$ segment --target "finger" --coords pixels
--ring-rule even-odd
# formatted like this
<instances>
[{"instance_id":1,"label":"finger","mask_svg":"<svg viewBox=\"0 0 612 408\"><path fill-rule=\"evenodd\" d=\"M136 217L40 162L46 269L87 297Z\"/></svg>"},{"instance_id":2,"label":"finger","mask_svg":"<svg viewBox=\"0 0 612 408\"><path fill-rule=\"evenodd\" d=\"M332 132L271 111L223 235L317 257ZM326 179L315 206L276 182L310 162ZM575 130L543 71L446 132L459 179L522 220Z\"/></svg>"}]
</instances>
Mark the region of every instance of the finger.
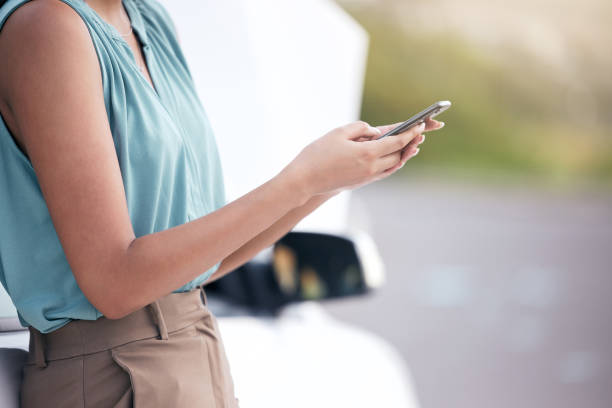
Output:
<instances>
[{"instance_id":1,"label":"finger","mask_svg":"<svg viewBox=\"0 0 612 408\"><path fill-rule=\"evenodd\" d=\"M384 178L392 174L402 168L407 161L416 153L413 152L417 151L417 147L413 149L411 149L404 151L402 151L400 160L392 167L385 170L378 176L377 180Z\"/></svg>"},{"instance_id":2,"label":"finger","mask_svg":"<svg viewBox=\"0 0 612 408\"><path fill-rule=\"evenodd\" d=\"M414 145L409 148L402 151L402 159L401 159L404 163L419 152L419 147L416 145Z\"/></svg>"},{"instance_id":3,"label":"finger","mask_svg":"<svg viewBox=\"0 0 612 408\"><path fill-rule=\"evenodd\" d=\"M400 160L401 162L401 166L402 166L410 159L415 155L418 153L419 149L417 145L412 145L414 146L406 146L408 147L402 150L402 155Z\"/></svg>"},{"instance_id":4,"label":"finger","mask_svg":"<svg viewBox=\"0 0 612 408\"><path fill-rule=\"evenodd\" d=\"M402 161L400 160L397 164L390 168L385 170L378 176L377 180L384 178L400 169L403 165Z\"/></svg>"},{"instance_id":5,"label":"finger","mask_svg":"<svg viewBox=\"0 0 612 408\"><path fill-rule=\"evenodd\" d=\"M402 167L403 167L403 164L401 162L391 168L386 170L379 175L376 180L380 180L389 176L397 171Z\"/></svg>"},{"instance_id":6,"label":"finger","mask_svg":"<svg viewBox=\"0 0 612 408\"><path fill-rule=\"evenodd\" d=\"M365 136L361 136L355 139L353 139L353 141L360 142L370 140L373 138Z\"/></svg>"},{"instance_id":7,"label":"finger","mask_svg":"<svg viewBox=\"0 0 612 408\"><path fill-rule=\"evenodd\" d=\"M426 126L425 131L431 131L440 129L445 126L444 122L442 122L435 120L431 118L427 118L425 124L426 122Z\"/></svg>"},{"instance_id":8,"label":"finger","mask_svg":"<svg viewBox=\"0 0 612 408\"><path fill-rule=\"evenodd\" d=\"M401 157L398 163L397 163L392 167L385 170L379 174L375 180L380 180L389 176L397 171L403 167L408 160L418 154L419 150L416 146L412 148L407 148L402 151Z\"/></svg>"},{"instance_id":9,"label":"finger","mask_svg":"<svg viewBox=\"0 0 612 408\"><path fill-rule=\"evenodd\" d=\"M362 121L358 121L356 122L350 123L342 127L341 128L342 132L338 132L338 136L345 139L354 140L362 138L367 138L367 140L381 136L380 130L376 128L371 126L367 123Z\"/></svg>"},{"instance_id":10,"label":"finger","mask_svg":"<svg viewBox=\"0 0 612 408\"><path fill-rule=\"evenodd\" d=\"M401 163L401 151L397 151L379 158L375 163L375 172L378 174L383 172L388 169L393 167L400 163Z\"/></svg>"},{"instance_id":11,"label":"finger","mask_svg":"<svg viewBox=\"0 0 612 408\"><path fill-rule=\"evenodd\" d=\"M412 146L412 143L402 150L400 161L393 167L386 170L381 174L381 178L384 178L398 170L404 166L406 162L418 154L420 150L416 145Z\"/></svg>"},{"instance_id":12,"label":"finger","mask_svg":"<svg viewBox=\"0 0 612 408\"><path fill-rule=\"evenodd\" d=\"M413 150L411 150L405 159L403 164L402 165L409 160L413 158L420 153L420 149L421 148L417 147Z\"/></svg>"},{"instance_id":13,"label":"finger","mask_svg":"<svg viewBox=\"0 0 612 408\"><path fill-rule=\"evenodd\" d=\"M377 126L376 128L380 130L382 135L394 129L402 124L402 122L398 122L398 123L387 125Z\"/></svg>"},{"instance_id":14,"label":"finger","mask_svg":"<svg viewBox=\"0 0 612 408\"><path fill-rule=\"evenodd\" d=\"M414 139L423 132L425 125L424 123L409 129L404 132L397 135L391 136L378 140L367 141L363 142L371 146L367 147L373 148L377 156L381 157L400 150L406 146Z\"/></svg>"},{"instance_id":15,"label":"finger","mask_svg":"<svg viewBox=\"0 0 612 408\"><path fill-rule=\"evenodd\" d=\"M402 149L403 151L411 148L415 148L419 145L424 142L425 138L425 134L421 134L412 140L411 140L409 144L407 145Z\"/></svg>"}]
</instances>

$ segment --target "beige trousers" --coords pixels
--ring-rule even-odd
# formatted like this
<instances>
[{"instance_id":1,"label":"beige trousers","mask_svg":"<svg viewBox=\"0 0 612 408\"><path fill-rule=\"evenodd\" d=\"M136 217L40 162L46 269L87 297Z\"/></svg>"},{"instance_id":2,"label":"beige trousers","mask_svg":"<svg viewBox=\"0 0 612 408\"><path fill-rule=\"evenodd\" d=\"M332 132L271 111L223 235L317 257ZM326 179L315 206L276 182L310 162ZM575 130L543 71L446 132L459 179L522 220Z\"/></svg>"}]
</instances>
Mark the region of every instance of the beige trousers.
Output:
<instances>
[{"instance_id":1,"label":"beige trousers","mask_svg":"<svg viewBox=\"0 0 612 408\"><path fill-rule=\"evenodd\" d=\"M171 407L238 408L229 367L217 322L207 306L203 287L188 292L171 294L121 319L113 320L102 318L95 321L76 320L46 335L30 327L30 350L24 372L21 394L21 407L118 407Z\"/></svg>"}]
</instances>

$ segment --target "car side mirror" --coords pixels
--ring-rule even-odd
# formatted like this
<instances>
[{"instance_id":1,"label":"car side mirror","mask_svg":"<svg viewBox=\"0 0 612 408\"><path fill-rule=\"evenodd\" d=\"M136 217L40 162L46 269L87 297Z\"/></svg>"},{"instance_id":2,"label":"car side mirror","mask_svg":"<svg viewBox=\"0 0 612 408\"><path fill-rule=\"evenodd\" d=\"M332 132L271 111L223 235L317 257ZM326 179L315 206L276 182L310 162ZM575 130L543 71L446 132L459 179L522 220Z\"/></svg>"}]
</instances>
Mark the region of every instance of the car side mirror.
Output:
<instances>
[{"instance_id":1,"label":"car side mirror","mask_svg":"<svg viewBox=\"0 0 612 408\"><path fill-rule=\"evenodd\" d=\"M253 313L275 313L287 304L302 301L332 299L363 294L382 285L384 278L384 268L376 246L366 233L358 233L342 236L321 233L301 232L290 232L278 241L273 248L263 251L252 260L220 279L206 286L207 293L217 296L230 303L246 307Z\"/></svg>"},{"instance_id":2,"label":"car side mirror","mask_svg":"<svg viewBox=\"0 0 612 408\"><path fill-rule=\"evenodd\" d=\"M362 234L350 236L340 236L320 233L302 232L291 232L278 241L273 248L272 270L281 293L289 301L322 300L364 294L382 284L384 279L384 269L378 251L369 236Z\"/></svg>"}]
</instances>

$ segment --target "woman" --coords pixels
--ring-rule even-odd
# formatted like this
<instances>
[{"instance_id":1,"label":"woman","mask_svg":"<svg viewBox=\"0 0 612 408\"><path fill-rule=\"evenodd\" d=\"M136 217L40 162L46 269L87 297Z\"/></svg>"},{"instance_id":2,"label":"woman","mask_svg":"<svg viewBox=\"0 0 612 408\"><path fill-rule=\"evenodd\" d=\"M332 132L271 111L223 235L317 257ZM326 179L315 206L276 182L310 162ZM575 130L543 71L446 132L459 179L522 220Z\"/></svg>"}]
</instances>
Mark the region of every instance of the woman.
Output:
<instances>
[{"instance_id":1,"label":"woman","mask_svg":"<svg viewBox=\"0 0 612 408\"><path fill-rule=\"evenodd\" d=\"M268 182L231 203L225 202L221 168L212 129L198 98L170 18L156 0L8 0L0 9L0 225L0 276L18 311L21 320L30 330L30 349L21 392L22 406L153 407L232 407L238 405L216 320L207 307L203 286L229 273L290 230L296 223L336 193L389 176L417 153L425 131L442 127L436 120L394 137L370 141L392 126L374 128L360 121L339 127L304 148L292 162Z\"/></svg>"}]
</instances>

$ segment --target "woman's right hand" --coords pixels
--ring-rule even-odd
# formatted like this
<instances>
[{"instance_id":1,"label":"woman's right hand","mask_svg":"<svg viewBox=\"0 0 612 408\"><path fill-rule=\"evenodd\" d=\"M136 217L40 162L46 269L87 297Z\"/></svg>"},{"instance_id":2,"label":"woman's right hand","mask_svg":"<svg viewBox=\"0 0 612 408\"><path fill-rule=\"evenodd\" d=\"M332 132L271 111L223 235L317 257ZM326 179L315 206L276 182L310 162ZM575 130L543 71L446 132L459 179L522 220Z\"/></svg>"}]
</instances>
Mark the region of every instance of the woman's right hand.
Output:
<instances>
[{"instance_id":1,"label":"woman's right hand","mask_svg":"<svg viewBox=\"0 0 612 408\"><path fill-rule=\"evenodd\" d=\"M402 151L410 142L419 137L425 129L425 124L421 124L393 137L389 137L379 140L374 140L381 135L381 130L373 127L364 122L359 121L334 129L305 147L298 155L282 172L297 179L298 184L308 196L335 192L363 185L379 179L384 175L386 170L393 169L403 160Z\"/></svg>"}]
</instances>

